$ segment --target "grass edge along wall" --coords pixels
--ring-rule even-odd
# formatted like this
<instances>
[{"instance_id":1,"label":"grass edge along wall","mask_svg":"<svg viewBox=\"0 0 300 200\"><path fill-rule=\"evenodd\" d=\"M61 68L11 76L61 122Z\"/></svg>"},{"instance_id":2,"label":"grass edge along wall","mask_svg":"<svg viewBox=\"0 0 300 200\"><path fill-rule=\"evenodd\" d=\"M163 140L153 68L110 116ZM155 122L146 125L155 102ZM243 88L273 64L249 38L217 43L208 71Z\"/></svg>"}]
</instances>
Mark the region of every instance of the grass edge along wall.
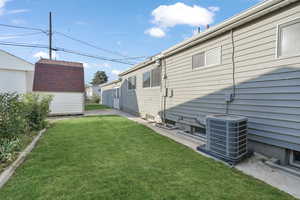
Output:
<instances>
[{"instance_id":1,"label":"grass edge along wall","mask_svg":"<svg viewBox=\"0 0 300 200\"><path fill-rule=\"evenodd\" d=\"M253 9L253 15L248 15L250 21L223 32L221 27L217 35L215 30L224 25L220 24L190 39L163 52L160 64L161 69L162 85L156 88L142 88L143 73L156 67L156 61L159 57L154 57L120 74L122 91L121 96L121 110L142 115L163 116L180 124L189 125L185 127L202 126L197 121L203 121L206 115L211 114L226 113L226 106L225 95L233 92L233 74L234 76L236 98L228 107L229 114L243 115L249 117L249 135L251 148L268 156L278 158L282 164L287 164L290 160L289 154L291 150L300 151L300 68L300 53L282 56L278 55L278 43L282 34L290 34L281 28L288 27L293 30L293 24L297 27L300 16L300 3L288 1L273 0L264 2ZM205 64L193 68L193 56L204 52L204 56L209 53L211 49L221 49L221 61L212 65ZM136 89L129 90L127 81L130 77L136 77ZM252 17L257 13L264 13L255 19ZM263 10L259 10L263 5L267 5ZM208 55L207 59L214 59L214 57ZM229 20L236 18L243 18L239 15ZM192 43L188 49L184 47ZM168 94L164 91L168 87ZM212 38L206 39L210 34ZM278 5L278 9L273 8ZM163 110L165 104L165 113ZM277 33L282 30L281 34Z\"/></svg>"}]
</instances>

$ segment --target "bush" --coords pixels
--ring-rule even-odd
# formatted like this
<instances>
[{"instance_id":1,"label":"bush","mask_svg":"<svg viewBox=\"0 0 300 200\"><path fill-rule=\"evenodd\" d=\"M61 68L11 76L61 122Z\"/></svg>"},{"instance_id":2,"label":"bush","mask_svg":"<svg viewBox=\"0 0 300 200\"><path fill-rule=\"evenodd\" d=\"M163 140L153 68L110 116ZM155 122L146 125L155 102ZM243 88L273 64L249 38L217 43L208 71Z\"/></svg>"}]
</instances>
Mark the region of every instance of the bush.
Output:
<instances>
[{"instance_id":1,"label":"bush","mask_svg":"<svg viewBox=\"0 0 300 200\"><path fill-rule=\"evenodd\" d=\"M21 134L25 133L27 129L26 121L23 114L23 107L21 102L20 101L20 97L18 94L14 93L3 93L1 94L0 95L0 138L14 138Z\"/></svg>"},{"instance_id":2,"label":"bush","mask_svg":"<svg viewBox=\"0 0 300 200\"><path fill-rule=\"evenodd\" d=\"M93 95L91 99L90 103L95 103L99 104L100 100L100 97L97 95Z\"/></svg>"},{"instance_id":3,"label":"bush","mask_svg":"<svg viewBox=\"0 0 300 200\"><path fill-rule=\"evenodd\" d=\"M48 95L41 95L33 93L28 93L30 94L25 94L22 99L22 102L24 106L24 110L25 118L28 124L30 130L40 130L46 127L46 119L48 115L50 112L50 103L52 99L52 96Z\"/></svg>"},{"instance_id":4,"label":"bush","mask_svg":"<svg viewBox=\"0 0 300 200\"><path fill-rule=\"evenodd\" d=\"M9 138L11 139L5 138L0 139L0 163L3 162L12 161L14 157L14 156L19 149L20 151L20 142L19 138L15 137L17 138Z\"/></svg>"}]
</instances>

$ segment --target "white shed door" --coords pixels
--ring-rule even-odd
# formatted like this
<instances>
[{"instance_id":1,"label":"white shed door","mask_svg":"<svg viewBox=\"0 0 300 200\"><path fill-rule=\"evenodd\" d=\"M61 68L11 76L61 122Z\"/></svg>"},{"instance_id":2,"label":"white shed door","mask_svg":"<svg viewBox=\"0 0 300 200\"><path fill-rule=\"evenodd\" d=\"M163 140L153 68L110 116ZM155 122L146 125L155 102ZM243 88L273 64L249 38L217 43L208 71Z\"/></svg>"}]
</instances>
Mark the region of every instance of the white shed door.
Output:
<instances>
[{"instance_id":1,"label":"white shed door","mask_svg":"<svg viewBox=\"0 0 300 200\"><path fill-rule=\"evenodd\" d=\"M58 92L55 92L51 93L47 93L53 95L53 99L50 106L51 112L52 115L59 114L63 115L66 114L82 114L84 111L84 97L83 93L68 93Z\"/></svg>"},{"instance_id":2,"label":"white shed door","mask_svg":"<svg viewBox=\"0 0 300 200\"><path fill-rule=\"evenodd\" d=\"M24 71L3 70L2 70L0 68L0 92L9 92L26 93L26 72Z\"/></svg>"}]
</instances>

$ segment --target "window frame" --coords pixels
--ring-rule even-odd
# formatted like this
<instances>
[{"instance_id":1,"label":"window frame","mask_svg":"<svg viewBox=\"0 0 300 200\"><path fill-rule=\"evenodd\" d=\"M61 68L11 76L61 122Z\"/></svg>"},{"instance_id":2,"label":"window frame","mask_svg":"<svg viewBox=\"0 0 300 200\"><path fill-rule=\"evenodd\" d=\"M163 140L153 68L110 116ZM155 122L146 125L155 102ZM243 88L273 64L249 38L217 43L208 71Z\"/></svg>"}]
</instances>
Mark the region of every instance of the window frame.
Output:
<instances>
[{"instance_id":1,"label":"window frame","mask_svg":"<svg viewBox=\"0 0 300 200\"><path fill-rule=\"evenodd\" d=\"M136 90L137 86L137 84L136 75L134 75L127 78L127 90L130 91ZM129 83L130 81L129 80L133 78L135 77L135 88L133 89L134 88L129 88Z\"/></svg>"},{"instance_id":2,"label":"window frame","mask_svg":"<svg viewBox=\"0 0 300 200\"><path fill-rule=\"evenodd\" d=\"M217 46L219 47L216 47L203 51L200 52L192 55L192 69L195 70L203 69L204 67L204 69L209 67L221 65L222 63L222 46ZM218 49L218 50L220 54L220 62L215 64L211 64L207 65L207 52L214 50L214 49ZM203 53L204 53L204 66L193 67L193 56L200 54Z\"/></svg>"},{"instance_id":3,"label":"window frame","mask_svg":"<svg viewBox=\"0 0 300 200\"><path fill-rule=\"evenodd\" d=\"M149 70L142 73L142 84L143 82L142 87L143 89L152 88L151 85L152 80L151 79L151 70ZM149 78L150 80L149 87L144 87L144 75L145 73L149 73Z\"/></svg>"},{"instance_id":4,"label":"window frame","mask_svg":"<svg viewBox=\"0 0 300 200\"><path fill-rule=\"evenodd\" d=\"M281 32L282 28L299 23L300 23L300 17L294 19L278 24L277 23L276 38L276 42L275 57L276 59L287 58L291 57L298 56L300 55L300 52L292 54L286 55L280 55L279 52L281 49Z\"/></svg>"},{"instance_id":5,"label":"window frame","mask_svg":"<svg viewBox=\"0 0 300 200\"><path fill-rule=\"evenodd\" d=\"M150 88L152 88L161 87L162 81L162 75L161 77L162 73L162 68L160 67L155 67L151 69L150 72ZM158 70L156 69L160 68L160 75L159 80L160 78L160 84L155 86L152 85L153 81L152 80L152 74L153 70Z\"/></svg>"},{"instance_id":6,"label":"window frame","mask_svg":"<svg viewBox=\"0 0 300 200\"><path fill-rule=\"evenodd\" d=\"M294 159L295 161L294 156L294 150L291 150L290 153L289 157L290 157L289 161L290 165L297 167L299 167L300 169L300 162L295 162Z\"/></svg>"},{"instance_id":7,"label":"window frame","mask_svg":"<svg viewBox=\"0 0 300 200\"><path fill-rule=\"evenodd\" d=\"M192 56L192 67L193 69L197 69L202 68L206 66L206 52L204 51L202 51L193 55ZM201 54L204 54L204 65L202 66L196 66L195 68L194 63L194 56L197 56Z\"/></svg>"},{"instance_id":8,"label":"window frame","mask_svg":"<svg viewBox=\"0 0 300 200\"><path fill-rule=\"evenodd\" d=\"M160 76L160 85L154 86L152 86L152 71L158 68L160 68L160 73L161 71L160 75L162 75L162 68L158 67L153 67L155 68L152 68L148 70L143 72L142 75L142 87L143 89L147 89L158 88L158 87L160 88L162 84L162 76ZM144 75L145 73L149 73L150 75L150 86L148 87L144 87Z\"/></svg>"}]
</instances>

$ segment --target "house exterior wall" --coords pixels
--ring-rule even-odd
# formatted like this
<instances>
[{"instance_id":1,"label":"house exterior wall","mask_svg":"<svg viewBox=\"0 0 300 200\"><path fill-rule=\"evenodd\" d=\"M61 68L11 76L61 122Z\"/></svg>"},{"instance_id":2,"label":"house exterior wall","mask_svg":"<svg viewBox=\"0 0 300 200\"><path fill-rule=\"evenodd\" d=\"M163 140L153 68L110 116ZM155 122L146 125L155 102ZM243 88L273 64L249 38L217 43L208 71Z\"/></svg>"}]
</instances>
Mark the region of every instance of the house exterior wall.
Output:
<instances>
[{"instance_id":1,"label":"house exterior wall","mask_svg":"<svg viewBox=\"0 0 300 200\"><path fill-rule=\"evenodd\" d=\"M249 139L255 141L294 150L300 151L300 55L282 58L276 58L277 34L277 28L278 24L285 23L300 17L300 2L296 3L276 11L240 27L233 31L233 43L232 43L231 31L204 42L186 50L166 58L167 77L168 77L166 86L174 90L174 96L171 98L167 98L167 117L174 120L182 119L188 121L195 122L197 118L204 123L205 115L211 114L226 113L225 93L232 92L233 76L232 52L234 43L235 78L236 86L236 98L229 106L228 110L229 114L247 116L249 119ZM192 69L192 55L215 47L222 47L222 64L214 66Z\"/></svg>"},{"instance_id":2,"label":"house exterior wall","mask_svg":"<svg viewBox=\"0 0 300 200\"><path fill-rule=\"evenodd\" d=\"M36 93L48 95L52 95L53 99L50 105L50 111L51 109L50 115L66 115L79 114L83 114L84 110L84 93L63 92L62 92L38 92Z\"/></svg>"},{"instance_id":3,"label":"house exterior wall","mask_svg":"<svg viewBox=\"0 0 300 200\"><path fill-rule=\"evenodd\" d=\"M158 116L161 109L161 95L162 87L160 86L147 88L143 88L143 73L149 71L157 66L153 63L139 70L133 72L122 77L121 103L121 109L128 112L137 114L143 117L147 117L154 118ZM127 83L127 79L132 76L136 76L136 90L128 90Z\"/></svg>"},{"instance_id":4,"label":"house exterior wall","mask_svg":"<svg viewBox=\"0 0 300 200\"><path fill-rule=\"evenodd\" d=\"M114 107L114 102L115 88L121 87L121 82L117 81L119 82L115 82L103 85L102 87L101 85L101 104L105 105L112 108Z\"/></svg>"},{"instance_id":5,"label":"house exterior wall","mask_svg":"<svg viewBox=\"0 0 300 200\"><path fill-rule=\"evenodd\" d=\"M4 51L0 50L0 92L10 92L25 93L30 92L32 91L33 81L34 65L23 60L8 53Z\"/></svg>"},{"instance_id":6,"label":"house exterior wall","mask_svg":"<svg viewBox=\"0 0 300 200\"><path fill-rule=\"evenodd\" d=\"M300 17L300 1L292 4L250 22L231 31L226 32L220 35L177 53L163 59L163 75L166 68L166 82L162 80L162 88L142 89L142 74L149 69L151 65L136 70L123 75L122 90L122 110L138 114L145 113L154 115L158 113L162 115L163 92L165 87L173 91L173 97L166 97L166 118L178 122L195 126L205 126L205 115L213 114L226 113L227 109L225 98L226 94L233 93L233 82L236 86L236 93L235 100L228 105L228 114L247 116L249 120L249 137L252 149L264 153L263 144L269 149L268 154L276 156L283 162L287 159L282 155L287 155L285 149L300 150L300 55L288 57L277 58L277 29L278 25ZM221 64L213 66L201 67L196 69L192 69L192 56L195 54L221 46ZM135 74L137 78L137 88L133 91L128 91L126 82L127 78ZM278 148L282 149L281 153Z\"/></svg>"}]
</instances>

